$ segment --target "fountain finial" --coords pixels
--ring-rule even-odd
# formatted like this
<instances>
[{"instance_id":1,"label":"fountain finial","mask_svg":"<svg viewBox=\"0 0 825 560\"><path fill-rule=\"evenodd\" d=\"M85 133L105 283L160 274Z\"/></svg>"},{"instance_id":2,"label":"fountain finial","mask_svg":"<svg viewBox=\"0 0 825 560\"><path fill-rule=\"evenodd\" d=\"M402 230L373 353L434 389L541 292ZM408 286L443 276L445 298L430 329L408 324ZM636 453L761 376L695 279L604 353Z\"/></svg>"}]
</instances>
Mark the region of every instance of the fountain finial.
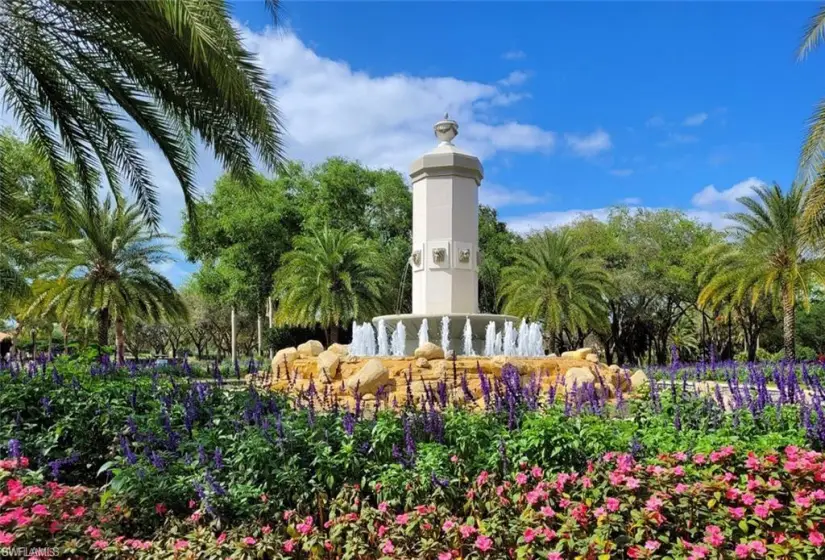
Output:
<instances>
[{"instance_id":1,"label":"fountain finial","mask_svg":"<svg viewBox=\"0 0 825 560\"><path fill-rule=\"evenodd\" d=\"M456 121L449 119L449 114L445 112L443 119L437 122L434 126L435 136L441 141L441 145L452 145L452 140L458 135L458 124Z\"/></svg>"}]
</instances>

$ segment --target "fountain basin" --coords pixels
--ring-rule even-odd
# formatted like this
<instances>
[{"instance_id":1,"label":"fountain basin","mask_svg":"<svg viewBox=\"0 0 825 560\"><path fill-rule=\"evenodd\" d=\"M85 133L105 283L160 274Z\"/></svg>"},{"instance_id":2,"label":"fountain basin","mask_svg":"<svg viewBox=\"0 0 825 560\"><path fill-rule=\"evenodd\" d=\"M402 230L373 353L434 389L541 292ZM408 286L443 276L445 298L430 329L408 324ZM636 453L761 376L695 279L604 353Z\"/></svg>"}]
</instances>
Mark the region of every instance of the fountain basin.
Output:
<instances>
[{"instance_id":1,"label":"fountain basin","mask_svg":"<svg viewBox=\"0 0 825 560\"><path fill-rule=\"evenodd\" d=\"M477 313L473 314L463 314L459 313L445 314L408 314L386 315L373 318L372 322L377 330L379 321L383 320L390 331L394 330L399 320L405 326L406 334L404 353L410 357L418 346L418 333L424 319L427 320L429 341L437 345L441 345L441 329L442 321L445 316L450 319L449 337L450 341L450 349L454 351L459 355L463 355L465 322L469 318L473 334L472 343L475 354L480 356L484 354L485 336L486 328L490 322L495 323L496 331L502 331L505 322L513 322L517 327L520 319L514 316L506 315Z\"/></svg>"}]
</instances>

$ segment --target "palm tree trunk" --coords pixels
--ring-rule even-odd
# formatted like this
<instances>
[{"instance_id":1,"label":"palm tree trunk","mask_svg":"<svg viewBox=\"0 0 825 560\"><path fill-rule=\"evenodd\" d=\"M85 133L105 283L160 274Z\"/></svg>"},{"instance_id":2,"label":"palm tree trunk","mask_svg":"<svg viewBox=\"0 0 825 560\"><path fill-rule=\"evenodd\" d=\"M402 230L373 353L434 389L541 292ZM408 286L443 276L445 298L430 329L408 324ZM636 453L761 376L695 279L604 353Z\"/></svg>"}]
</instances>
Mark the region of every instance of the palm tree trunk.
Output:
<instances>
[{"instance_id":1,"label":"palm tree trunk","mask_svg":"<svg viewBox=\"0 0 825 560\"><path fill-rule=\"evenodd\" d=\"M102 347L108 345L108 334L110 326L110 316L108 308L102 308L99 313L98 318L98 345Z\"/></svg>"},{"instance_id":2,"label":"palm tree trunk","mask_svg":"<svg viewBox=\"0 0 825 560\"><path fill-rule=\"evenodd\" d=\"M63 354L68 356L68 339L69 335L68 328L68 322L65 321L60 324L63 336Z\"/></svg>"},{"instance_id":3,"label":"palm tree trunk","mask_svg":"<svg viewBox=\"0 0 825 560\"><path fill-rule=\"evenodd\" d=\"M782 299L783 313L783 332L785 360L795 360L795 307L792 300L792 296L791 287L785 286L783 289Z\"/></svg>"},{"instance_id":4,"label":"palm tree trunk","mask_svg":"<svg viewBox=\"0 0 825 560\"><path fill-rule=\"evenodd\" d=\"M125 347L124 324L122 317L118 315L115 321L116 349L117 364L122 366L125 362Z\"/></svg>"},{"instance_id":5,"label":"palm tree trunk","mask_svg":"<svg viewBox=\"0 0 825 560\"><path fill-rule=\"evenodd\" d=\"M336 324L334 324L330 326L330 331L329 340L330 344L337 343L338 343L339 335L339 326Z\"/></svg>"}]
</instances>

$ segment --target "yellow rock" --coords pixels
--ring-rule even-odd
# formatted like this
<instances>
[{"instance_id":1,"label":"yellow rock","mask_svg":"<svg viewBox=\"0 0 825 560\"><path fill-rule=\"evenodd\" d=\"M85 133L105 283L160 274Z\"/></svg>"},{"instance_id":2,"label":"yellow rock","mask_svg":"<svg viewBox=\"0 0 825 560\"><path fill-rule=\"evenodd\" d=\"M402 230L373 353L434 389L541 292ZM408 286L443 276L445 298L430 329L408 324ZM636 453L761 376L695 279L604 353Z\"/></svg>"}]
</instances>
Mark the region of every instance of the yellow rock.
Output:
<instances>
[{"instance_id":1,"label":"yellow rock","mask_svg":"<svg viewBox=\"0 0 825 560\"><path fill-rule=\"evenodd\" d=\"M336 343L332 343L327 350L333 352L342 356L349 354L349 346L344 344Z\"/></svg>"},{"instance_id":2,"label":"yellow rock","mask_svg":"<svg viewBox=\"0 0 825 560\"><path fill-rule=\"evenodd\" d=\"M445 358L444 350L440 347L430 342L426 342L415 350L414 355L415 358L424 358L428 360L443 359Z\"/></svg>"},{"instance_id":3,"label":"yellow rock","mask_svg":"<svg viewBox=\"0 0 825 560\"><path fill-rule=\"evenodd\" d=\"M320 341L314 340L310 340L302 344L298 345L297 350L301 357L315 357L325 350L324 349L323 345Z\"/></svg>"},{"instance_id":4,"label":"yellow rock","mask_svg":"<svg viewBox=\"0 0 825 560\"><path fill-rule=\"evenodd\" d=\"M380 359L374 358L366 362L357 373L346 380L346 387L353 393L356 389L362 394L373 394L380 386L388 383L389 379L389 372Z\"/></svg>"},{"instance_id":5,"label":"yellow rock","mask_svg":"<svg viewBox=\"0 0 825 560\"><path fill-rule=\"evenodd\" d=\"M294 347L290 347L279 350L272 359L271 370L273 374L278 372L285 373L291 369L293 364L298 357L298 350Z\"/></svg>"},{"instance_id":6,"label":"yellow rock","mask_svg":"<svg viewBox=\"0 0 825 560\"><path fill-rule=\"evenodd\" d=\"M339 363L340 365L340 355L327 349L319 354L316 360L319 373L326 374L327 379L332 380L340 378ZM323 374L322 379L325 377Z\"/></svg>"}]
</instances>

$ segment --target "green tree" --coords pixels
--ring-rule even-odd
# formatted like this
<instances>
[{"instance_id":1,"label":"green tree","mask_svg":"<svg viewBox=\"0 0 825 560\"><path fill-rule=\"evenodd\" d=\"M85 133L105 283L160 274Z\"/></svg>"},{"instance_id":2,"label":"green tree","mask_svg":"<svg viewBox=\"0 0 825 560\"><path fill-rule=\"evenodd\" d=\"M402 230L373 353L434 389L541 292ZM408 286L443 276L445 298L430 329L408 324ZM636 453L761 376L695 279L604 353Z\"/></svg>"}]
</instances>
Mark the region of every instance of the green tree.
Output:
<instances>
[{"instance_id":1,"label":"green tree","mask_svg":"<svg viewBox=\"0 0 825 560\"><path fill-rule=\"evenodd\" d=\"M585 256L585 248L576 245L569 232L544 230L527 238L522 248L516 255L514 264L504 269L502 275L501 296L504 302L504 312L525 317L543 322L546 330L554 337L564 329L572 331L589 329L607 320L606 293L609 288L609 277L597 261Z\"/></svg>"},{"instance_id":2,"label":"green tree","mask_svg":"<svg viewBox=\"0 0 825 560\"><path fill-rule=\"evenodd\" d=\"M188 209L194 205L195 134L233 174L242 178L252 177L256 154L265 165L275 166L281 159L281 127L267 77L245 48L223 0L170 0L106 2L6 0L0 4L0 44L4 54L0 80L5 102L33 144L47 160L54 177L61 209L66 213L77 208L71 201L80 193L87 201L95 197L100 175L105 175L115 194L120 192L122 178L129 185L146 217L156 226L159 216L159 202L147 163L131 129L132 124L143 130L164 155L183 190ZM0 168L0 215L5 213L5 172ZM274 9L277 0L267 2Z\"/></svg>"},{"instance_id":3,"label":"green tree","mask_svg":"<svg viewBox=\"0 0 825 560\"><path fill-rule=\"evenodd\" d=\"M284 256L282 266L276 274L275 284L279 302L276 318L279 324L311 327L318 324L326 330L328 342L337 342L340 326L354 320L366 320L384 311L385 298L382 290L385 286L385 271L379 263L377 247L356 232L324 228L296 238L293 250Z\"/></svg>"},{"instance_id":4,"label":"green tree","mask_svg":"<svg viewBox=\"0 0 825 560\"><path fill-rule=\"evenodd\" d=\"M810 241L803 226L803 209L804 191L799 184L794 184L786 194L777 184L755 188L754 196L737 199L746 209L728 216L736 223L730 231L738 242L734 245L721 245L711 250L709 257L713 272L699 295L700 304L729 296L733 302L745 301L755 306L764 295L776 309L780 309L783 320L783 343L786 359L795 359L795 317L797 301L801 301L804 308L808 308L811 294L816 282L822 282L825 266L820 250Z\"/></svg>"},{"instance_id":5,"label":"green tree","mask_svg":"<svg viewBox=\"0 0 825 560\"><path fill-rule=\"evenodd\" d=\"M129 320L136 317L156 321L187 316L186 307L172 284L151 267L171 258L160 241L163 237L153 233L138 207L114 204L111 197L101 204L86 204L72 212L76 219L70 231L47 233L40 247L44 258L43 272L51 277L39 285L36 296L26 314L47 316L51 313L61 316L80 313L95 314L98 324L98 345L107 346L111 322L114 317L117 358L119 362L123 361L125 341L124 327Z\"/></svg>"},{"instance_id":6,"label":"green tree","mask_svg":"<svg viewBox=\"0 0 825 560\"><path fill-rule=\"evenodd\" d=\"M499 220L496 210L488 206L479 205L479 246L481 257L478 270L479 286L479 308L482 313L500 313L500 283L502 270L508 266L512 265L517 251L520 245L520 237L508 230L507 225Z\"/></svg>"}]
</instances>

